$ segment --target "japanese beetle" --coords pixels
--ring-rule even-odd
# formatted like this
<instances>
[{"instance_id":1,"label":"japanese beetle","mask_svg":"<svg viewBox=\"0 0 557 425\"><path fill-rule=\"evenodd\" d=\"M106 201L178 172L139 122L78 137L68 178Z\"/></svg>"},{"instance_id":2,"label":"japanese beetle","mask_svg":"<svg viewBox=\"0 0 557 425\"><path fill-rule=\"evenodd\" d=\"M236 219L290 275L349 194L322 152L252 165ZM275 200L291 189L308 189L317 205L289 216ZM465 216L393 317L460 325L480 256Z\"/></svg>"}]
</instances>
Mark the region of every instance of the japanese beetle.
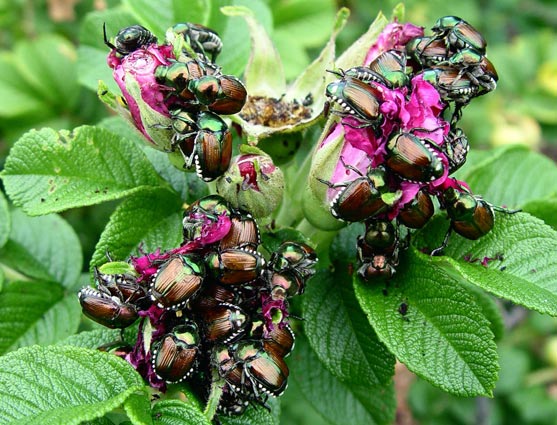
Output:
<instances>
[{"instance_id":1,"label":"japanese beetle","mask_svg":"<svg viewBox=\"0 0 557 425\"><path fill-rule=\"evenodd\" d=\"M250 336L253 339L261 340L263 349L274 356L283 358L288 356L291 352L295 343L295 336L291 328L287 323L282 326L274 326L271 330L267 330L263 323L260 322L255 324Z\"/></svg>"},{"instance_id":2,"label":"japanese beetle","mask_svg":"<svg viewBox=\"0 0 557 425\"><path fill-rule=\"evenodd\" d=\"M408 132L398 132L387 141L385 161L386 166L405 180L416 182L428 182L436 179L442 176L444 172L444 165L437 151L438 149L434 142L425 139Z\"/></svg>"},{"instance_id":3,"label":"japanese beetle","mask_svg":"<svg viewBox=\"0 0 557 425\"><path fill-rule=\"evenodd\" d=\"M221 342L225 344L229 344L243 336L249 324L249 319L245 312L239 307L235 305L227 303L221 303L212 308L203 310L199 315L203 320L203 327L205 340L211 343Z\"/></svg>"},{"instance_id":4,"label":"japanese beetle","mask_svg":"<svg viewBox=\"0 0 557 425\"><path fill-rule=\"evenodd\" d=\"M239 79L231 75L207 75L189 81L188 88L194 95L199 104L204 105L211 111L218 114L230 115L240 112L246 102L247 94L246 88Z\"/></svg>"},{"instance_id":5,"label":"japanese beetle","mask_svg":"<svg viewBox=\"0 0 557 425\"><path fill-rule=\"evenodd\" d=\"M205 261L209 275L213 277L222 284L227 285L243 284L254 280L261 276L262 271L264 270L265 260L258 252L247 249L233 248L229 249L209 252L205 257Z\"/></svg>"},{"instance_id":6,"label":"japanese beetle","mask_svg":"<svg viewBox=\"0 0 557 425\"><path fill-rule=\"evenodd\" d=\"M222 250L230 248L246 248L256 250L260 243L260 232L256 221L250 214L244 213L239 213L231 215L231 227L228 233L219 243L219 249Z\"/></svg>"},{"instance_id":7,"label":"japanese beetle","mask_svg":"<svg viewBox=\"0 0 557 425\"><path fill-rule=\"evenodd\" d=\"M447 48L446 43L442 40L429 37L415 37L406 44L406 51L410 58L419 64L422 68L437 65L447 60L449 54Z\"/></svg>"},{"instance_id":8,"label":"japanese beetle","mask_svg":"<svg viewBox=\"0 0 557 425\"><path fill-rule=\"evenodd\" d=\"M229 416L235 416L243 414L249 405L249 400L245 399L239 394L236 394L227 383L223 388L223 392L219 401L219 405L217 407L217 413Z\"/></svg>"},{"instance_id":9,"label":"japanese beetle","mask_svg":"<svg viewBox=\"0 0 557 425\"><path fill-rule=\"evenodd\" d=\"M275 272L271 270L268 270L266 278L271 292L271 296L273 300L283 299L304 293L305 285L306 277L294 270L287 270L280 272Z\"/></svg>"},{"instance_id":10,"label":"japanese beetle","mask_svg":"<svg viewBox=\"0 0 557 425\"><path fill-rule=\"evenodd\" d=\"M250 342L239 343L234 353L234 358L243 365L244 384L247 379L251 385L251 390L255 396L259 398L261 393L277 397L283 393L287 386L287 380L289 373L288 367L281 356L277 356L272 352L267 352L261 348Z\"/></svg>"},{"instance_id":11,"label":"japanese beetle","mask_svg":"<svg viewBox=\"0 0 557 425\"><path fill-rule=\"evenodd\" d=\"M486 42L482 35L471 25L467 22L460 18L455 16L446 16L437 20L432 29L435 34L435 39L442 39L446 41L447 45L457 51L462 49L471 47L477 50L482 54L484 54L486 49Z\"/></svg>"},{"instance_id":12,"label":"japanese beetle","mask_svg":"<svg viewBox=\"0 0 557 425\"><path fill-rule=\"evenodd\" d=\"M357 273L365 280L369 280L373 278L380 278L387 279L393 276L396 271L396 267L398 264L398 255L400 244L398 230L389 220L369 220L366 224L366 231L364 235L359 237L357 242L358 250L358 259L361 265Z\"/></svg>"},{"instance_id":13,"label":"japanese beetle","mask_svg":"<svg viewBox=\"0 0 557 425\"><path fill-rule=\"evenodd\" d=\"M185 324L174 327L171 332L152 342L151 347L151 360L153 369L159 378L169 383L176 383L188 378L194 372L196 367L200 341L197 326L193 321L188 320Z\"/></svg>"},{"instance_id":14,"label":"japanese beetle","mask_svg":"<svg viewBox=\"0 0 557 425\"><path fill-rule=\"evenodd\" d=\"M430 255L437 255L445 248L448 243L450 235L453 230L460 235L468 239L473 240L478 239L491 231L494 225L494 211L499 211L509 214L513 214L519 212L519 210L507 210L499 207L495 207L484 200L480 196L474 195L466 190L458 190L449 186L439 197L441 205L446 210L451 222L450 228L446 234L441 246L432 251Z\"/></svg>"},{"instance_id":15,"label":"japanese beetle","mask_svg":"<svg viewBox=\"0 0 557 425\"><path fill-rule=\"evenodd\" d=\"M185 40L197 54L199 53L205 56L211 55L211 60L213 63L222 49L222 42L217 32L205 26L198 24L186 22L187 23L179 23L173 26L170 31L176 34L182 34Z\"/></svg>"},{"instance_id":16,"label":"japanese beetle","mask_svg":"<svg viewBox=\"0 0 557 425\"><path fill-rule=\"evenodd\" d=\"M384 85L390 88L396 88L406 86L409 81L406 71L406 59L405 54L395 50L388 50L381 54L367 66L360 66L351 68L344 73L345 76L354 77L364 82L374 81Z\"/></svg>"},{"instance_id":17,"label":"japanese beetle","mask_svg":"<svg viewBox=\"0 0 557 425\"><path fill-rule=\"evenodd\" d=\"M178 310L184 307L189 300L198 292L205 276L204 265L200 257L194 254L184 254L175 256L167 261L162 265L154 276L150 286L149 291L151 298L159 307L167 309Z\"/></svg>"},{"instance_id":18,"label":"japanese beetle","mask_svg":"<svg viewBox=\"0 0 557 425\"><path fill-rule=\"evenodd\" d=\"M423 79L433 85L438 91L442 100L446 102L452 101L462 106L467 104L474 97L478 95L479 86L471 79L469 75L461 73L458 69L448 66L435 66L421 72Z\"/></svg>"},{"instance_id":19,"label":"japanese beetle","mask_svg":"<svg viewBox=\"0 0 557 425\"><path fill-rule=\"evenodd\" d=\"M78 294L78 298L84 314L91 319L104 326L111 328L126 328L135 322L139 318L137 308L134 304L124 302L117 296L113 296L105 289L98 290L90 287L83 287Z\"/></svg>"},{"instance_id":20,"label":"japanese beetle","mask_svg":"<svg viewBox=\"0 0 557 425\"><path fill-rule=\"evenodd\" d=\"M465 74L471 79L473 83L480 87L480 95L495 90L498 79L498 75L494 66L490 60L484 55L472 48L468 48L455 53L448 61L449 64L459 68L460 69L460 73Z\"/></svg>"},{"instance_id":21,"label":"japanese beetle","mask_svg":"<svg viewBox=\"0 0 557 425\"><path fill-rule=\"evenodd\" d=\"M104 43L118 54L121 56L125 56L137 50L142 47L152 44L157 43L157 38L147 29L140 25L135 25L121 29L117 34L114 41L115 44L110 43L107 37L105 24L103 26Z\"/></svg>"},{"instance_id":22,"label":"japanese beetle","mask_svg":"<svg viewBox=\"0 0 557 425\"><path fill-rule=\"evenodd\" d=\"M203 234L205 228L208 222L216 225L219 221L223 222L229 220L232 210L227 201L219 195L209 195L194 202L184 211L184 215L182 223L183 227L183 236L186 241L192 241L200 238Z\"/></svg>"},{"instance_id":23,"label":"japanese beetle","mask_svg":"<svg viewBox=\"0 0 557 425\"><path fill-rule=\"evenodd\" d=\"M398 221L409 228L418 229L424 226L434 214L434 207L433 202L429 194L428 194L422 190L420 190L413 199L402 208L397 216Z\"/></svg>"},{"instance_id":24,"label":"japanese beetle","mask_svg":"<svg viewBox=\"0 0 557 425\"><path fill-rule=\"evenodd\" d=\"M283 272L293 270L305 277L315 274L314 266L317 261L317 257L315 252L311 247L306 244L292 241L286 241L281 244L277 250L273 253L269 262L269 268L277 272Z\"/></svg>"},{"instance_id":25,"label":"japanese beetle","mask_svg":"<svg viewBox=\"0 0 557 425\"><path fill-rule=\"evenodd\" d=\"M191 59L186 61L171 61L170 65L166 66L162 65L156 68L155 75L157 81L166 86L174 89L176 93L181 99L187 101L182 107L190 110L198 110L198 105L195 95L188 87L190 81L201 78L206 75L211 75L219 72L214 66L205 63L199 60Z\"/></svg>"},{"instance_id":26,"label":"japanese beetle","mask_svg":"<svg viewBox=\"0 0 557 425\"><path fill-rule=\"evenodd\" d=\"M373 168L369 168L365 176L360 171L353 167L345 165L345 167L357 173L360 176L349 182L333 184L321 179L318 180L331 188L341 188L330 203L331 213L335 218L350 222L357 222L377 215L386 211L391 206L384 201L383 193L387 191L386 178L386 173L384 167Z\"/></svg>"},{"instance_id":27,"label":"japanese beetle","mask_svg":"<svg viewBox=\"0 0 557 425\"><path fill-rule=\"evenodd\" d=\"M380 113L380 99L382 99L382 92L374 86L366 83L355 77L346 75L340 80L329 83L326 89L326 97L332 102L338 105L343 109L337 112L344 115L350 115L355 117L366 123L373 125L379 125L382 117Z\"/></svg>"},{"instance_id":28,"label":"japanese beetle","mask_svg":"<svg viewBox=\"0 0 557 425\"><path fill-rule=\"evenodd\" d=\"M184 159L184 168L191 168L194 164L198 175L203 181L211 181L220 176L228 169L232 155L232 135L226 123L216 114L209 112L201 112L196 116L180 109L171 112L172 127L175 131L172 141L173 147L177 146Z\"/></svg>"},{"instance_id":29,"label":"japanese beetle","mask_svg":"<svg viewBox=\"0 0 557 425\"><path fill-rule=\"evenodd\" d=\"M461 167L465 163L469 148L468 140L462 129L458 128L453 128L449 133L445 139L445 143L442 148L449 162L449 174L453 173Z\"/></svg>"},{"instance_id":30,"label":"japanese beetle","mask_svg":"<svg viewBox=\"0 0 557 425\"><path fill-rule=\"evenodd\" d=\"M107 274L100 272L96 266L94 269L94 280L100 290L111 295L119 298L123 303L144 304L149 301L145 288L137 282L137 277L130 274L123 273L113 274Z\"/></svg>"},{"instance_id":31,"label":"japanese beetle","mask_svg":"<svg viewBox=\"0 0 557 425\"><path fill-rule=\"evenodd\" d=\"M371 258L359 258L362 264L358 270L358 273L361 278L367 281L374 279L390 279L396 272L396 267L398 264L398 258L386 256L382 254L372 256Z\"/></svg>"}]
</instances>

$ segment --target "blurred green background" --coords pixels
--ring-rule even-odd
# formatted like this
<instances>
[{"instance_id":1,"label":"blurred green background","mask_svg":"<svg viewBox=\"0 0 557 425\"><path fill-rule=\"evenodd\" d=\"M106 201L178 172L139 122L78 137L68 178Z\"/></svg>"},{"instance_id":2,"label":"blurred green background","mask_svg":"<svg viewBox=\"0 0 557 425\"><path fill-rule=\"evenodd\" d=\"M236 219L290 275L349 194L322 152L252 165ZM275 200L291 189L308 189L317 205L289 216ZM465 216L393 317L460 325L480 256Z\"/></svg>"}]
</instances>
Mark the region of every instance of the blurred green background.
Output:
<instances>
[{"instance_id":1,"label":"blurred green background","mask_svg":"<svg viewBox=\"0 0 557 425\"><path fill-rule=\"evenodd\" d=\"M88 63L105 60L99 23L107 9L115 9L133 17L133 0L0 0L0 171L11 146L30 128L48 127L69 129L84 124L94 125L110 115L95 94L96 79L110 75L108 68L99 76L92 74ZM426 34L437 19L445 15L456 15L468 21L482 33L488 42L487 53L500 75L497 91L474 100L465 110L461 124L475 150L512 143L522 143L557 159L557 5L555 0L471 0L458 2L409 0L405 2L406 20L426 27ZM406 373L397 374L397 384L411 381L409 391L401 390L404 401L397 416L399 424L557 424L557 321L510 305L500 305L508 330L500 342L501 376L494 399L459 399L449 396ZM220 60L224 70L240 74L249 50L249 38L234 40L232 35L242 33L226 26L226 19L219 13L219 7L230 4L244 4L257 11L257 16L270 32L283 59L286 75L291 79L295 78L319 52L328 38L336 9L344 5L351 10L350 21L338 38L338 54L366 30L380 10L388 17L399 1L267 0L213 0L209 24L223 35L224 50ZM63 214L79 234L84 252L86 268L100 234L117 202L69 211ZM293 380L282 402L283 424L323 424L328 422L309 409ZM181 2L166 0L159 3L177 4ZM238 42L242 48L226 48L231 46Z\"/></svg>"}]
</instances>

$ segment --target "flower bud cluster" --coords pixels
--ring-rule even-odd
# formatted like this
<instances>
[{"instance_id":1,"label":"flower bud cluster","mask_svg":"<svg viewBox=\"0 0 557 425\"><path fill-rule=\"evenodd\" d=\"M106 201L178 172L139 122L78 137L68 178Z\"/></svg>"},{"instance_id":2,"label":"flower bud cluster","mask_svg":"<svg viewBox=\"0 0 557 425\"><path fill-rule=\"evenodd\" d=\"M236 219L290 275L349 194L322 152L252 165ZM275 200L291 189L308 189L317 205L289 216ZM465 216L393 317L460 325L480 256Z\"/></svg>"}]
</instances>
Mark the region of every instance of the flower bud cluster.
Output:
<instances>
[{"instance_id":1,"label":"flower bud cluster","mask_svg":"<svg viewBox=\"0 0 557 425\"><path fill-rule=\"evenodd\" d=\"M239 79L231 75L222 74L219 67L213 63L222 47L221 40L213 30L197 24L181 23L174 26L167 31L165 43L159 46L155 37L145 28L137 25L120 30L115 39L115 44L105 41L112 49L108 57L108 64L113 70L113 76L120 88L134 124L154 147L168 153L173 164L181 168L195 171L205 181L211 181L223 174L229 166L232 153L232 135L227 124L220 116L238 113L244 105L247 95L245 87Z\"/></svg>"},{"instance_id":2,"label":"flower bud cluster","mask_svg":"<svg viewBox=\"0 0 557 425\"><path fill-rule=\"evenodd\" d=\"M112 328L127 328L140 319L138 338L134 346L119 346L115 352L135 367L153 387L164 390L167 385L188 380L202 397L207 397L212 383L220 380L223 386L218 411L223 414L241 414L250 402L264 404L269 396L280 396L286 387L289 372L284 359L293 349L294 334L288 323L289 298L304 292L306 281L313 275L316 256L312 248L302 243L285 241L267 259L259 252L260 234L256 221L247 213L233 208L219 195L210 195L195 202L183 214L183 245L167 252L158 251L130 259L126 262L109 262L95 271L96 288L86 287L80 291L79 298L84 314L103 325Z\"/></svg>"},{"instance_id":3,"label":"flower bud cluster","mask_svg":"<svg viewBox=\"0 0 557 425\"><path fill-rule=\"evenodd\" d=\"M342 138L342 147L337 150L328 150L339 154L334 169L317 178L319 184L327 185L326 197L333 217L350 222L366 222L365 234L358 239L359 273L364 279L380 276L391 277L398 263L398 255L409 239L400 237L400 225L413 230L423 227L435 212L432 197L436 197L451 221L450 229L469 239L477 239L493 228L493 207L470 192L466 183L448 177L464 164L469 147L467 138L457 125L462 109L471 99L495 89L498 77L494 67L485 55L485 40L472 26L460 18L448 16L438 20L430 37L424 37L423 28L395 23L388 25L368 52L364 65L336 72L340 79L327 85L326 94L333 114L341 117L340 122L332 125L317 152ZM442 248L447 244L448 234Z\"/></svg>"}]
</instances>

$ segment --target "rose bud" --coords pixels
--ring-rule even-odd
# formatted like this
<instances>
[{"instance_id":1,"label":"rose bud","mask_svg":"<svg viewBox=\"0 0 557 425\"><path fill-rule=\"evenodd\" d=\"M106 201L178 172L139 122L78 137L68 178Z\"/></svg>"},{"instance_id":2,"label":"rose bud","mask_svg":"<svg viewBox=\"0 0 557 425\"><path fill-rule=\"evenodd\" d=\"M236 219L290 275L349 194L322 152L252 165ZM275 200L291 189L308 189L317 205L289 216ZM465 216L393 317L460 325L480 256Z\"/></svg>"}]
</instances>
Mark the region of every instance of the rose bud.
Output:
<instances>
[{"instance_id":1,"label":"rose bud","mask_svg":"<svg viewBox=\"0 0 557 425\"><path fill-rule=\"evenodd\" d=\"M284 187L284 177L282 171L274 165L272 158L259 149L245 146L241 148L244 153L233 158L229 169L217 182L217 190L233 207L250 212L254 218L266 217L281 203Z\"/></svg>"}]
</instances>

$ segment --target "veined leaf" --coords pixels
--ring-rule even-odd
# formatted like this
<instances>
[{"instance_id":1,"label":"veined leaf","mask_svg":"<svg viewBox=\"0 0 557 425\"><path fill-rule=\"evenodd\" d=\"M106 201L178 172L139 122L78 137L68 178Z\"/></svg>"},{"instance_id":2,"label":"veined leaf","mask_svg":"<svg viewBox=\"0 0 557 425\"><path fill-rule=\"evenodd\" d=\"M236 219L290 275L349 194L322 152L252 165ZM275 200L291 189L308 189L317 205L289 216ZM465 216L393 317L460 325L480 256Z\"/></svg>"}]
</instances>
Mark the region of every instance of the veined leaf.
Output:
<instances>
[{"instance_id":1,"label":"veined leaf","mask_svg":"<svg viewBox=\"0 0 557 425\"><path fill-rule=\"evenodd\" d=\"M142 152L130 141L99 128L82 126L70 133L65 131L57 132L51 129L32 130L24 135L14 146L6 161L5 168L2 174L7 193L16 206L21 206L27 214L40 215L76 207L94 204L123 197L150 187L165 187L166 183L159 177Z\"/></svg>"},{"instance_id":2,"label":"veined leaf","mask_svg":"<svg viewBox=\"0 0 557 425\"><path fill-rule=\"evenodd\" d=\"M23 275L43 280L59 282L66 288L73 290L76 286L83 262L82 252L79 240L73 228L59 216L51 215L40 217L29 217L18 210L14 210L12 214L12 227L8 241L0 251L0 262Z\"/></svg>"},{"instance_id":3,"label":"veined leaf","mask_svg":"<svg viewBox=\"0 0 557 425\"><path fill-rule=\"evenodd\" d=\"M35 346L23 348L0 358L0 422L7 423L14 422L43 425L75 424L101 417L126 401L131 394L144 390L145 386L141 377L127 362L113 355L83 348L58 346L42 347Z\"/></svg>"},{"instance_id":4,"label":"veined leaf","mask_svg":"<svg viewBox=\"0 0 557 425\"><path fill-rule=\"evenodd\" d=\"M179 400L167 400L156 403L153 407L152 414L155 425L174 425L189 424L210 425L211 423L195 405L191 403L185 403Z\"/></svg>"},{"instance_id":5,"label":"veined leaf","mask_svg":"<svg viewBox=\"0 0 557 425\"><path fill-rule=\"evenodd\" d=\"M408 255L403 255L396 274L387 287L380 282L365 282L356 277L354 283L357 298L380 339L399 360L407 365L410 370L447 392L463 396L491 395L497 378L498 368L496 346L487 320L471 295L450 276L437 267L432 267L429 257L420 255L411 249Z\"/></svg>"}]
</instances>

